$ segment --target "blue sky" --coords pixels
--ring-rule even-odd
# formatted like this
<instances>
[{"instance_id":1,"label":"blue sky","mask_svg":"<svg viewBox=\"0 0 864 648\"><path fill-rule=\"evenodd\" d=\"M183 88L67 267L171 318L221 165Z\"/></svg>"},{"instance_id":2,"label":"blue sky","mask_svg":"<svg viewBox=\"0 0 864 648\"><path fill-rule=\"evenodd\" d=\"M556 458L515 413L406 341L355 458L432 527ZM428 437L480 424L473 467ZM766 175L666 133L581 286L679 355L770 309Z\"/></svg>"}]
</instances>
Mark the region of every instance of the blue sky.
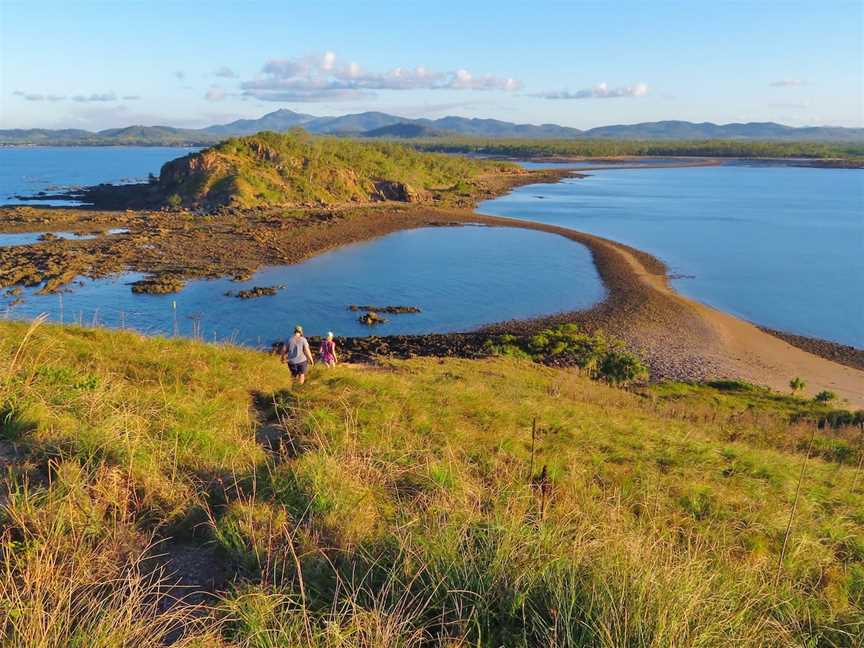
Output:
<instances>
[{"instance_id":1,"label":"blue sky","mask_svg":"<svg viewBox=\"0 0 864 648\"><path fill-rule=\"evenodd\" d=\"M608 124L673 119L697 121L776 121L789 124L864 126L864 3L857 0L710 2L599 2L415 1L385 2L197 1L173 2L0 0L0 127L75 127L95 129L140 123L195 127L285 108L320 115L378 110L412 117L475 116L534 123L552 122L582 128Z\"/></svg>"}]
</instances>

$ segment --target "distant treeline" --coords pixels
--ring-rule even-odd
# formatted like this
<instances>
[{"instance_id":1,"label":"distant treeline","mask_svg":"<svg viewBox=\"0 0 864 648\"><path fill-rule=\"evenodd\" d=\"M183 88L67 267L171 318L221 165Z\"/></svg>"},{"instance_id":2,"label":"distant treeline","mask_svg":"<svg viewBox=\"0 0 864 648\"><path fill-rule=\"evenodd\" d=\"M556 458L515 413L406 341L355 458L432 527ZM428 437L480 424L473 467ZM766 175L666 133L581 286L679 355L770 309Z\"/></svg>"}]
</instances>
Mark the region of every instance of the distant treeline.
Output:
<instances>
[{"instance_id":1,"label":"distant treeline","mask_svg":"<svg viewBox=\"0 0 864 648\"><path fill-rule=\"evenodd\" d=\"M562 156L579 157L660 156L691 156L757 158L795 158L864 160L864 144L847 143L753 141L724 140L680 141L641 141L604 139L578 140L499 140L460 138L413 140L412 145L423 150L453 153L467 153L524 158Z\"/></svg>"}]
</instances>

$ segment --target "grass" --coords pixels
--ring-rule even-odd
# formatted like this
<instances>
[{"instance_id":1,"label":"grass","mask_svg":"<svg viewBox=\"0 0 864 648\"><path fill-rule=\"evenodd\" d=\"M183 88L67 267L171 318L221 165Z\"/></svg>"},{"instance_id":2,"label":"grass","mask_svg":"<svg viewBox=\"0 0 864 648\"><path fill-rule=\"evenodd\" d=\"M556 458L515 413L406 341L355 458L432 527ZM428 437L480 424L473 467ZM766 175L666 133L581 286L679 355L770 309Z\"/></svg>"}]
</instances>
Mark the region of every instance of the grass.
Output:
<instances>
[{"instance_id":1,"label":"grass","mask_svg":"<svg viewBox=\"0 0 864 648\"><path fill-rule=\"evenodd\" d=\"M508 356L479 361L417 359L370 369L315 370L306 386L292 389L285 371L272 357L233 347L80 328L44 326L0 325L0 402L5 413L0 456L7 472L2 518L0 615L4 646L150 646L171 638L182 645L247 647L294 646L860 646L864 625L864 497L858 428L816 428L810 404L749 388L672 384L626 391L559 369ZM170 577L150 566L169 536L216 555L230 577L203 607L171 601ZM285 432L273 453L256 443L256 430L265 420ZM849 443L849 457L818 450L838 441ZM799 483L810 437L814 447Z\"/></svg>"}]
</instances>

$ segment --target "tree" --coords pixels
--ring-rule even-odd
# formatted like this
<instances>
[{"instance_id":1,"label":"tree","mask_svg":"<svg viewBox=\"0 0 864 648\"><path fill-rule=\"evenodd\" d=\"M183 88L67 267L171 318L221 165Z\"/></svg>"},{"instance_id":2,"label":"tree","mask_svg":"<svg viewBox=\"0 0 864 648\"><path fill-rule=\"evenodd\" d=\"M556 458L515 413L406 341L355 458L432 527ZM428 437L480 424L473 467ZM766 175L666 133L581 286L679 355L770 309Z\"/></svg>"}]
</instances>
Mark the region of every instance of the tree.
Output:
<instances>
[{"instance_id":1,"label":"tree","mask_svg":"<svg viewBox=\"0 0 864 648\"><path fill-rule=\"evenodd\" d=\"M635 355L619 350L611 350L606 352L599 364L598 373L601 379L613 384L624 384L647 377L648 369Z\"/></svg>"},{"instance_id":2,"label":"tree","mask_svg":"<svg viewBox=\"0 0 864 648\"><path fill-rule=\"evenodd\" d=\"M806 387L806 383L799 377L795 377L788 383L791 389L793 394L802 391Z\"/></svg>"},{"instance_id":3,"label":"tree","mask_svg":"<svg viewBox=\"0 0 864 648\"><path fill-rule=\"evenodd\" d=\"M819 403L827 403L835 399L836 399L836 393L826 390L824 390L815 395L814 400Z\"/></svg>"}]
</instances>

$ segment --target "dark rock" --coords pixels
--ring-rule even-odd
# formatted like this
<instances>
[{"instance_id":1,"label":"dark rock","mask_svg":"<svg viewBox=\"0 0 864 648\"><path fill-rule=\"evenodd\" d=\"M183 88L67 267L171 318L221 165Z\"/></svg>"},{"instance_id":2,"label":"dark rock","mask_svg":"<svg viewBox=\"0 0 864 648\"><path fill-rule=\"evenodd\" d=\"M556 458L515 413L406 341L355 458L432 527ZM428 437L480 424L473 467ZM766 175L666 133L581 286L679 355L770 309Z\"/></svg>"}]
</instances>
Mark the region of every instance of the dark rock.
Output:
<instances>
[{"instance_id":1,"label":"dark rock","mask_svg":"<svg viewBox=\"0 0 864 648\"><path fill-rule=\"evenodd\" d=\"M400 182L383 180L375 183L375 191L372 195L372 200L386 200L404 202L418 202L419 196L408 184Z\"/></svg>"},{"instance_id":2,"label":"dark rock","mask_svg":"<svg viewBox=\"0 0 864 648\"><path fill-rule=\"evenodd\" d=\"M377 313L381 312L389 314L421 313L421 309L414 306L384 306L360 305L352 304L347 308L351 311L355 312L360 311L364 311L368 313Z\"/></svg>"},{"instance_id":3,"label":"dark rock","mask_svg":"<svg viewBox=\"0 0 864 648\"><path fill-rule=\"evenodd\" d=\"M374 311L370 311L359 317L358 320L361 323L369 326L386 323L388 320L380 316Z\"/></svg>"},{"instance_id":4,"label":"dark rock","mask_svg":"<svg viewBox=\"0 0 864 648\"><path fill-rule=\"evenodd\" d=\"M256 286L246 290L234 291L229 291L225 293L226 296L235 297L242 299L248 299L275 295L280 290L284 289L285 285L275 285L277 286L262 287Z\"/></svg>"},{"instance_id":5,"label":"dark rock","mask_svg":"<svg viewBox=\"0 0 864 648\"><path fill-rule=\"evenodd\" d=\"M175 275L159 275L137 281L132 284L132 292L142 294L165 294L179 292L184 286L184 281L182 277Z\"/></svg>"}]
</instances>

